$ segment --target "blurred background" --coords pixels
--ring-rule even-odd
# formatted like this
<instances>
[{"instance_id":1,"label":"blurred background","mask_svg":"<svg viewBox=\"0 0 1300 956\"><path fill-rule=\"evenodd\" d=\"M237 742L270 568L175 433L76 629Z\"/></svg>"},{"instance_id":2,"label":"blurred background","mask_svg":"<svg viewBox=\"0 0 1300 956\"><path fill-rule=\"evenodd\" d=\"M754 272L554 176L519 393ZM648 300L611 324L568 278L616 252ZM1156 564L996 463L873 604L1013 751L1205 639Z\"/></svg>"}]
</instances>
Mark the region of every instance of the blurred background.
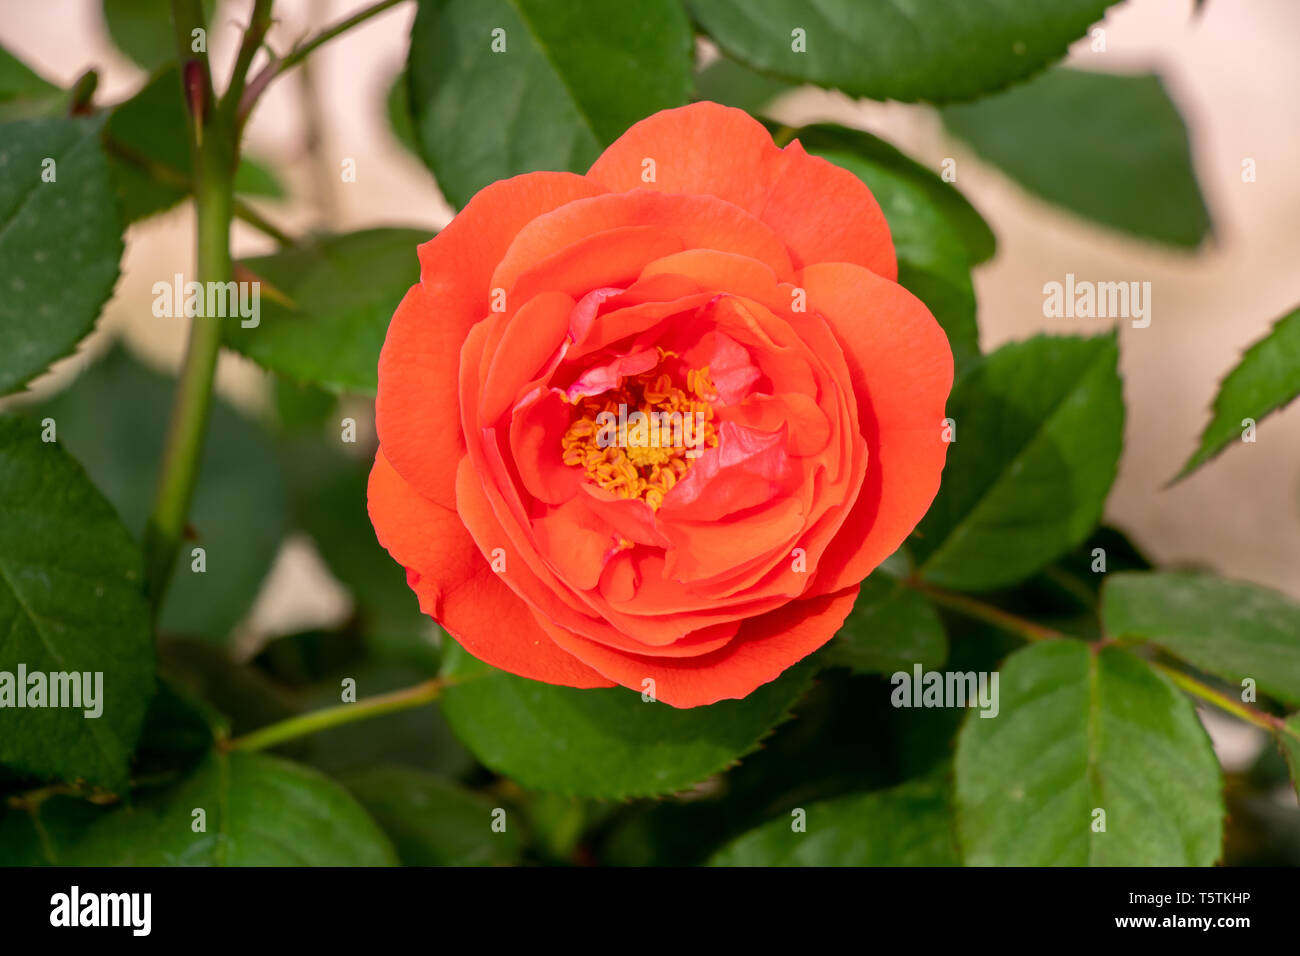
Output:
<instances>
[{"instance_id":1,"label":"blurred background","mask_svg":"<svg viewBox=\"0 0 1300 956\"><path fill-rule=\"evenodd\" d=\"M1182 253L1125 237L1035 199L946 134L935 111L925 106L856 102L837 94L805 88L782 96L771 112L788 125L827 119L871 130L934 169L955 158L958 186L990 223L999 241L997 256L974 272L982 343L985 350L1038 333L1095 333L1110 321L1043 317L1043 284L1071 274L1098 281L1151 281L1151 325L1143 330L1121 323L1121 365L1128 408L1125 449L1106 515L1159 564L1196 565L1300 595L1300 406L1284 410L1261 423L1256 444L1236 444L1182 483L1165 487L1194 449L1220 379L1276 318L1300 302L1300 5L1292 0L1209 0L1195 17L1192 0L1127 0L1104 19L1105 51L1081 39L1066 62L1091 71L1158 71L1189 125L1196 171L1214 222L1213 238L1193 252ZM434 231L452 216L424 165L402 146L387 121L386 96L403 65L414 3L401 4L328 45L286 81L275 83L251 120L245 151L273 170L288 191L285 199L253 201L271 220L294 233L319 228L342 231L387 224ZM119 338L146 364L169 371L177 367L186 340L183 321L153 318L151 285L160 278L192 271L193 210L185 204L129 228L122 278L92 340L34 386L39 396L56 391ZM112 104L134 95L148 76L110 40L97 0L0 0L0 43L56 84L68 86L90 66L100 71L96 104ZM350 614L348 593L334 581L307 538L288 537L242 631L241 647L251 656L270 636L332 625ZM357 9L357 0L277 0L269 44L277 50ZM263 412L269 393L266 374L242 357L222 355L218 388L231 402L249 412ZM246 3L219 3L208 45L218 77L228 76ZM1207 720L1228 768L1244 766L1265 743L1255 730L1211 718ZM236 222L233 252L240 257L273 251L271 240ZM1256 161L1256 182L1243 182L1241 169L1244 158ZM355 182L344 182L339 170L346 159L355 161ZM364 403L356 420L361 431L374 428Z\"/></svg>"}]
</instances>

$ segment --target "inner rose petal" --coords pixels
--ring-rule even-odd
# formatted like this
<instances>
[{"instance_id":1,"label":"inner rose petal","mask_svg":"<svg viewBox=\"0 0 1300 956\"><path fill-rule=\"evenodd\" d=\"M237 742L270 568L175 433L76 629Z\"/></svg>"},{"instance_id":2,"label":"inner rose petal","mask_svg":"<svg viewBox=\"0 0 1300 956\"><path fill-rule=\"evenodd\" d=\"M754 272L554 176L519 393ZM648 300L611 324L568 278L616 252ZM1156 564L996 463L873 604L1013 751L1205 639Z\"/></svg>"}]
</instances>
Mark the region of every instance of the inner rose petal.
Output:
<instances>
[{"instance_id":1,"label":"inner rose petal","mask_svg":"<svg viewBox=\"0 0 1300 956\"><path fill-rule=\"evenodd\" d=\"M633 353L584 373L564 394L574 403L572 421L561 441L564 464L581 470L595 485L622 498L643 500L654 510L661 508L665 496L690 469L702 453L718 444L713 403L719 396L706 368L683 368L675 353L659 348Z\"/></svg>"}]
</instances>

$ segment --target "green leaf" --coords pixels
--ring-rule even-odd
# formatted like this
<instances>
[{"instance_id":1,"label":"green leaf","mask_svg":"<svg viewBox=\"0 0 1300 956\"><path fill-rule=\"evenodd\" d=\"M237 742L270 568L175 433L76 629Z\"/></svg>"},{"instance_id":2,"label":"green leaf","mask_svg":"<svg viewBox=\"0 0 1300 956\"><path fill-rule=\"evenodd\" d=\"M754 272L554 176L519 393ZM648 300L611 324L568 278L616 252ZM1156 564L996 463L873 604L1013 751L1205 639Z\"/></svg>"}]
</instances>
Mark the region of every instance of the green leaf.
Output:
<instances>
[{"instance_id":1,"label":"green leaf","mask_svg":"<svg viewBox=\"0 0 1300 956\"><path fill-rule=\"evenodd\" d=\"M938 585L966 590L991 589L1021 580L1079 544L1097 524L1116 471L1122 441L1124 409L1117 368L1118 348L1113 334L1089 338L1044 336L1005 346L991 354L956 383L947 411L956 424L956 440L950 447L940 492L911 542L921 576Z\"/></svg>"},{"instance_id":2,"label":"green leaf","mask_svg":"<svg viewBox=\"0 0 1300 956\"><path fill-rule=\"evenodd\" d=\"M245 155L241 157L233 182L235 192L240 195L272 199L286 199L288 195L285 186L274 171L266 165Z\"/></svg>"},{"instance_id":3,"label":"green leaf","mask_svg":"<svg viewBox=\"0 0 1300 956\"><path fill-rule=\"evenodd\" d=\"M275 556L286 528L284 487L274 445L259 425L217 400L213 405L189 518L190 534L183 540L159 623L162 632L222 640L249 609ZM37 409L35 415L55 418L59 437L78 457L131 529L141 532L145 527L175 385L173 380L137 364L119 345L77 379L70 388ZM206 571L194 572L192 548L204 548Z\"/></svg>"},{"instance_id":4,"label":"green leaf","mask_svg":"<svg viewBox=\"0 0 1300 956\"><path fill-rule=\"evenodd\" d=\"M520 853L520 837L517 820L507 813L503 832L493 830L495 803L437 776L406 768L382 766L343 776L343 783L370 813L393 842L403 866L465 866L508 865L517 861Z\"/></svg>"},{"instance_id":5,"label":"green leaf","mask_svg":"<svg viewBox=\"0 0 1300 956\"><path fill-rule=\"evenodd\" d=\"M423 663L437 658L428 636L435 630L432 620L420 611L418 601L407 583L405 570L390 558L377 541L367 513L367 484L372 461L345 455L320 442L296 442L284 457L295 523L310 535L331 572L353 593L363 628L369 638L407 645L414 662Z\"/></svg>"},{"instance_id":6,"label":"green leaf","mask_svg":"<svg viewBox=\"0 0 1300 956\"><path fill-rule=\"evenodd\" d=\"M113 184L128 222L135 222L171 208L189 196L192 191L191 159L186 134L186 108L176 65L172 62L152 77L136 95L116 106L109 112L103 135L108 154ZM285 189L269 169L245 157L236 171L235 186L236 193L282 199Z\"/></svg>"},{"instance_id":7,"label":"green leaf","mask_svg":"<svg viewBox=\"0 0 1300 956\"><path fill-rule=\"evenodd\" d=\"M96 120L45 118L0 124L0 395L12 392L43 371L56 359L71 353L79 341L90 332L119 275L119 261L123 250L122 223L110 186L106 160L98 142L99 124Z\"/></svg>"},{"instance_id":8,"label":"green leaf","mask_svg":"<svg viewBox=\"0 0 1300 956\"><path fill-rule=\"evenodd\" d=\"M579 796L620 798L677 792L726 768L753 749L772 727L785 718L809 685L809 665L798 666L741 700L730 700L703 707L680 710L659 702L643 702L640 693L623 688L581 690L533 681L487 667L453 644L446 650L444 674L462 680L445 689L441 702L444 715L462 742L488 767L511 778L524 787Z\"/></svg>"},{"instance_id":9,"label":"green leaf","mask_svg":"<svg viewBox=\"0 0 1300 956\"><path fill-rule=\"evenodd\" d=\"M138 65L147 70L154 70L176 57L176 40L172 25L170 0L103 0L103 15L110 36L116 46ZM202 0L203 20L211 24L216 0Z\"/></svg>"},{"instance_id":10,"label":"green leaf","mask_svg":"<svg viewBox=\"0 0 1300 956\"><path fill-rule=\"evenodd\" d=\"M323 238L270 255L243 261L243 265L263 282L258 325L245 328L242 321L227 322L223 330L223 343L268 369L295 380L338 392L350 390L374 394L377 388L377 364L387 329L398 303L420 276L416 247L431 238L433 230L375 229Z\"/></svg>"},{"instance_id":11,"label":"green leaf","mask_svg":"<svg viewBox=\"0 0 1300 956\"><path fill-rule=\"evenodd\" d=\"M849 617L824 654L823 662L833 666L845 666L859 673L890 674L900 670L909 670L918 662L924 669L938 669L947 659L948 647L942 622L938 614L925 598L896 579L877 572L862 582L860 594Z\"/></svg>"},{"instance_id":12,"label":"green leaf","mask_svg":"<svg viewBox=\"0 0 1300 956\"><path fill-rule=\"evenodd\" d=\"M0 123L51 115L64 107L68 98L66 92L59 87L46 81L5 49L0 48Z\"/></svg>"},{"instance_id":13,"label":"green leaf","mask_svg":"<svg viewBox=\"0 0 1300 956\"><path fill-rule=\"evenodd\" d=\"M1108 575L1102 591L1102 619L1107 635L1119 638L1143 638L1199 669L1235 683L1250 677L1262 691L1289 705L1300 705L1300 605L1281 593L1249 583L1224 580L1207 574L1175 572L1139 572Z\"/></svg>"},{"instance_id":14,"label":"green leaf","mask_svg":"<svg viewBox=\"0 0 1300 956\"><path fill-rule=\"evenodd\" d=\"M525 827L531 852L546 864L570 865L577 861L583 861L589 857L589 850L580 847L587 833L618 815L620 805L616 802L585 799L551 793L530 792L520 808L526 818Z\"/></svg>"},{"instance_id":15,"label":"green leaf","mask_svg":"<svg viewBox=\"0 0 1300 956\"><path fill-rule=\"evenodd\" d=\"M943 110L943 120L952 132L1034 194L1086 218L1139 237L1186 248L1196 247L1211 230L1211 220L1195 176L1185 124L1159 77L1151 74L1125 76L1060 68L992 98Z\"/></svg>"},{"instance_id":16,"label":"green leaf","mask_svg":"<svg viewBox=\"0 0 1300 956\"><path fill-rule=\"evenodd\" d=\"M0 636L0 763L33 775L85 780L115 790L126 784L128 759L135 745L154 686L154 663L149 610L142 591L142 561L137 547L108 502L91 483L84 471L57 443L41 441L42 425L25 418L0 417ZM59 684L72 699L54 707L55 674L76 674L76 685ZM41 706L17 707L19 695L30 704L39 685ZM26 669L27 683L19 686L19 667ZM43 675L38 686L31 683L36 674Z\"/></svg>"},{"instance_id":17,"label":"green leaf","mask_svg":"<svg viewBox=\"0 0 1300 956\"><path fill-rule=\"evenodd\" d=\"M1300 714L1295 714L1286 720L1283 726L1275 734L1276 741L1285 759L1290 776L1298 797L1300 797Z\"/></svg>"},{"instance_id":18,"label":"green leaf","mask_svg":"<svg viewBox=\"0 0 1300 956\"><path fill-rule=\"evenodd\" d=\"M1021 586L1019 594L1021 598L1037 599L1037 604L1024 605L1022 609L1030 616L1042 615L1045 602L1059 613L1084 612L1096 625L1096 613L1101 589L1108 574L1123 571L1142 571L1151 569L1152 565L1149 559L1125 533L1113 527L1102 525L1089 535L1083 543L1039 574L1036 579Z\"/></svg>"},{"instance_id":19,"label":"green leaf","mask_svg":"<svg viewBox=\"0 0 1300 956\"><path fill-rule=\"evenodd\" d=\"M419 155L419 146L416 139L410 104L409 77L407 70L403 69L394 79L385 97L385 108L390 130L399 143L406 149L415 154Z\"/></svg>"},{"instance_id":20,"label":"green leaf","mask_svg":"<svg viewBox=\"0 0 1300 956\"><path fill-rule=\"evenodd\" d=\"M715 866L959 866L949 790L946 781L932 778L909 782L888 790L846 796L806 806L806 832L793 831L793 816L780 817L739 837L719 851L709 862Z\"/></svg>"},{"instance_id":21,"label":"green leaf","mask_svg":"<svg viewBox=\"0 0 1300 956\"><path fill-rule=\"evenodd\" d=\"M254 668L234 660L224 648L193 640L171 639L159 643L159 670L175 688L186 692L223 717L227 736L236 737L289 717L300 711L287 694Z\"/></svg>"},{"instance_id":22,"label":"green leaf","mask_svg":"<svg viewBox=\"0 0 1300 956\"><path fill-rule=\"evenodd\" d=\"M21 808L8 809L0 802L0 867L56 865L68 846L75 842L105 811L93 803L79 798L55 795Z\"/></svg>"},{"instance_id":23,"label":"green leaf","mask_svg":"<svg viewBox=\"0 0 1300 956\"><path fill-rule=\"evenodd\" d=\"M687 103L692 87L692 37L688 19L677 0L643 0L632 7L613 9L603 0L422 0L412 31L408 67L416 138L445 198L458 208L490 182L525 172L546 169L585 171L601 150L634 123L653 112Z\"/></svg>"},{"instance_id":24,"label":"green leaf","mask_svg":"<svg viewBox=\"0 0 1300 956\"><path fill-rule=\"evenodd\" d=\"M1220 858L1224 809L1221 774L1211 744L1189 701L1145 663L1113 645L1097 651L1081 641L1055 640L1027 647L1009 657L1000 670L1000 711L993 719L971 712L959 737L956 758L956 798L960 838L967 865L1079 865L1208 866ZM1096 810L1105 811L1104 832L1093 831L1101 822Z\"/></svg>"},{"instance_id":25,"label":"green leaf","mask_svg":"<svg viewBox=\"0 0 1300 956\"><path fill-rule=\"evenodd\" d=\"M1265 337L1253 344L1223 381L1214 400L1212 418L1202 434L1199 447L1186 463L1177 478L1182 478L1221 452L1234 440L1241 437L1244 419L1259 420L1300 396L1300 307L1280 318Z\"/></svg>"},{"instance_id":26,"label":"green leaf","mask_svg":"<svg viewBox=\"0 0 1300 956\"><path fill-rule=\"evenodd\" d=\"M272 399L276 423L281 433L287 436L319 436L326 427L332 427L339 400L338 396L312 385L296 383L274 375L271 383L273 392Z\"/></svg>"},{"instance_id":27,"label":"green leaf","mask_svg":"<svg viewBox=\"0 0 1300 956\"><path fill-rule=\"evenodd\" d=\"M62 858L63 864L87 866L387 866L397 862L390 842L357 802L339 786L313 770L259 753L213 753L182 783L163 792L145 795L132 807L122 807L98 820ZM204 831L196 832L195 810L204 810Z\"/></svg>"},{"instance_id":28,"label":"green leaf","mask_svg":"<svg viewBox=\"0 0 1300 956\"><path fill-rule=\"evenodd\" d=\"M979 354L978 331L975 314L975 301L968 258L960 236L923 190L904 177L871 161L845 152L812 150L817 154L852 172L868 185L886 216L898 261L898 281L927 305L947 334L959 376Z\"/></svg>"},{"instance_id":29,"label":"green leaf","mask_svg":"<svg viewBox=\"0 0 1300 956\"><path fill-rule=\"evenodd\" d=\"M228 720L213 707L179 682L173 682L165 672L168 663L164 660L159 665L160 672L154 695L150 700L131 766L133 776L137 779L171 779L177 772L187 772L206 756L216 740L230 736Z\"/></svg>"},{"instance_id":30,"label":"green leaf","mask_svg":"<svg viewBox=\"0 0 1300 956\"><path fill-rule=\"evenodd\" d=\"M887 171L923 192L931 205L940 211L960 237L971 264L979 264L993 257L996 251L996 240L994 234L979 212L970 203L954 184L945 181L931 169L917 162L886 141L865 131L829 124L818 124L799 128L794 135L808 150L825 150L852 154L874 167Z\"/></svg>"},{"instance_id":31,"label":"green leaf","mask_svg":"<svg viewBox=\"0 0 1300 956\"><path fill-rule=\"evenodd\" d=\"M798 86L785 80L757 72L725 56L720 56L706 67L695 74L695 85L698 98L742 109L756 116L762 115L775 99Z\"/></svg>"},{"instance_id":32,"label":"green leaf","mask_svg":"<svg viewBox=\"0 0 1300 956\"><path fill-rule=\"evenodd\" d=\"M876 99L954 101L986 94L1033 73L1065 55L1069 43L1083 35L1115 0L1054 0L1050 3L974 4L962 0L900 0L866 3L856 0L821 0L813 5L801 0L688 0L691 11L703 30L729 55L754 68L796 81L837 88L851 95Z\"/></svg>"}]
</instances>

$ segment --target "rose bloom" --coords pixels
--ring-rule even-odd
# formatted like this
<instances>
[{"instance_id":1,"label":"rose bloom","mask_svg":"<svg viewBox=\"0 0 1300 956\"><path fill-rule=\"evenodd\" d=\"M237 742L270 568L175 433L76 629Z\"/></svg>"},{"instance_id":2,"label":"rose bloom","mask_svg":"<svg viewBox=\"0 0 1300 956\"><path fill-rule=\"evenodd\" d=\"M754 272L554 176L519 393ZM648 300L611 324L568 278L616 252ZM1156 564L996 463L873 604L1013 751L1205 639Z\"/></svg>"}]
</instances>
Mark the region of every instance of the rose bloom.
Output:
<instances>
[{"instance_id":1,"label":"rose bloom","mask_svg":"<svg viewBox=\"0 0 1300 956\"><path fill-rule=\"evenodd\" d=\"M473 656L522 677L580 688L624 685L680 708L745 696L830 640L853 607L860 581L905 540L936 495L947 448L940 434L954 367L945 335L925 306L900 285L888 226L870 190L855 176L793 144L778 149L762 126L739 110L703 103L657 113L632 127L583 175L539 171L495 183L480 191L443 231L418 249L422 277L396 308L380 359L376 420L380 444L368 486L369 512L380 542L404 568L421 607Z\"/></svg>"}]
</instances>

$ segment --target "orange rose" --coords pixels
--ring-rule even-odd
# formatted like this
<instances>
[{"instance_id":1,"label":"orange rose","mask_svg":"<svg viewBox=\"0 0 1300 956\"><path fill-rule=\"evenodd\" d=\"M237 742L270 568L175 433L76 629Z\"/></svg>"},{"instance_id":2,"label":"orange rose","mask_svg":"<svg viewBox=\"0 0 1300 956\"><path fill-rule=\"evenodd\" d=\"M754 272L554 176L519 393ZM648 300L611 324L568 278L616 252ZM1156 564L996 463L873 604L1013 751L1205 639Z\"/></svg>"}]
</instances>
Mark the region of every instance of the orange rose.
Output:
<instances>
[{"instance_id":1,"label":"orange rose","mask_svg":"<svg viewBox=\"0 0 1300 956\"><path fill-rule=\"evenodd\" d=\"M954 368L946 336L924 305L898 284L891 236L878 204L860 179L794 144L779 150L760 124L741 111L702 103L649 116L607 149L586 175L537 171L483 189L440 234L419 248L421 278L396 309L380 359L377 424L381 444L369 482L369 512L380 542L404 567L422 608L473 655L499 668L540 681L585 688L622 684L683 708L746 695L828 641L850 612L861 580L904 541L936 495L946 450L940 426Z\"/></svg>"}]
</instances>

